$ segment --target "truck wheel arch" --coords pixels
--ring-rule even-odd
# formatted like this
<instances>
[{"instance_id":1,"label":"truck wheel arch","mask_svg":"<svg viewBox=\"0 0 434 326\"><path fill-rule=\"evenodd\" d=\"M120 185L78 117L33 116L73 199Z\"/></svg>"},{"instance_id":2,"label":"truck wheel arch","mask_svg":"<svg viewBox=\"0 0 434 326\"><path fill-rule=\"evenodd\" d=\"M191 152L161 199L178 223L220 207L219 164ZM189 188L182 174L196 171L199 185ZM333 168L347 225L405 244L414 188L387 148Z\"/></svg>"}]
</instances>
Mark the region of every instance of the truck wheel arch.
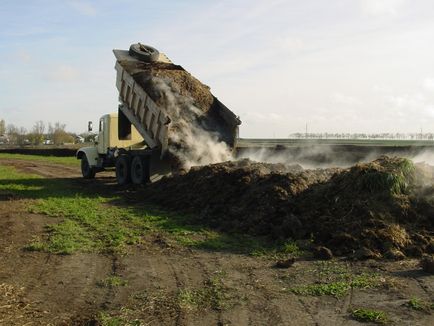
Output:
<instances>
[{"instance_id":1,"label":"truck wheel arch","mask_svg":"<svg viewBox=\"0 0 434 326\"><path fill-rule=\"evenodd\" d=\"M89 163L90 167L97 167L98 159L98 153L96 147L85 147L79 149L76 154L76 158L80 160L81 159L82 159L84 155L87 159Z\"/></svg>"}]
</instances>

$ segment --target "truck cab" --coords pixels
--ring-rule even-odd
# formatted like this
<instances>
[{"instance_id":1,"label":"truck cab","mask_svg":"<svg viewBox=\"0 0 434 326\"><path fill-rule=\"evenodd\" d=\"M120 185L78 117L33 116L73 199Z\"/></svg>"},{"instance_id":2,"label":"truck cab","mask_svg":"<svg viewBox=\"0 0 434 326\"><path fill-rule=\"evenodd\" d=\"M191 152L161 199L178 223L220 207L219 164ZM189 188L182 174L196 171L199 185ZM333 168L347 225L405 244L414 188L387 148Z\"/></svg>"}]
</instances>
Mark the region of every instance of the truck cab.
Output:
<instances>
[{"instance_id":1,"label":"truck cab","mask_svg":"<svg viewBox=\"0 0 434 326\"><path fill-rule=\"evenodd\" d=\"M118 127L119 121L118 113L111 113L102 116L99 121L99 125L97 139L96 143L97 149L98 154L103 155L107 153L108 149L113 148L141 148L145 146L143 138L138 132L136 128L130 124L129 128L121 134Z\"/></svg>"},{"instance_id":2,"label":"truck cab","mask_svg":"<svg viewBox=\"0 0 434 326\"><path fill-rule=\"evenodd\" d=\"M120 126L119 113L110 113L102 116L99 121L98 133L96 137L95 143L91 146L80 148L77 152L76 157L81 160L81 168L83 177L89 179L94 178L96 173L103 171L107 168L116 167L117 169L117 174L120 173L124 175L124 180L119 183L128 183L131 176L131 161L128 154L134 152L137 157L139 152L143 157L149 154L143 138L132 124ZM123 165L118 167L117 163L119 156L124 156ZM125 164L129 164L125 171ZM140 180L141 184L147 180ZM124 168L123 172L118 170Z\"/></svg>"}]
</instances>

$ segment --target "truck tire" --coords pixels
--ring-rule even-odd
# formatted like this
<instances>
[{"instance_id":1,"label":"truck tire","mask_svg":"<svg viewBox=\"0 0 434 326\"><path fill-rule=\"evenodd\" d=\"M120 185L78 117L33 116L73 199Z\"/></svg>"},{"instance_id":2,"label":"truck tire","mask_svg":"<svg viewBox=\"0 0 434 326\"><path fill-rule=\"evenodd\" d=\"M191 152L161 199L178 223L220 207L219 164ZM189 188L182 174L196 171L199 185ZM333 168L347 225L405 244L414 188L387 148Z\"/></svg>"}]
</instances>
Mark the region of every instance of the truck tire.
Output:
<instances>
[{"instance_id":1,"label":"truck tire","mask_svg":"<svg viewBox=\"0 0 434 326\"><path fill-rule=\"evenodd\" d=\"M126 185L130 183L131 181L130 160L128 156L126 155L122 155L117 158L116 163L116 175L117 183L120 185Z\"/></svg>"},{"instance_id":2,"label":"truck tire","mask_svg":"<svg viewBox=\"0 0 434 326\"><path fill-rule=\"evenodd\" d=\"M129 49L129 55L144 62L148 62L148 63L157 61L159 57L159 51L156 49L150 46L139 43L135 43L137 44L132 44Z\"/></svg>"},{"instance_id":3,"label":"truck tire","mask_svg":"<svg viewBox=\"0 0 434 326\"><path fill-rule=\"evenodd\" d=\"M86 155L83 155L81 159L81 171L84 179L93 179L95 176L96 172L95 168L91 167L90 166Z\"/></svg>"},{"instance_id":4,"label":"truck tire","mask_svg":"<svg viewBox=\"0 0 434 326\"><path fill-rule=\"evenodd\" d=\"M149 180L149 161L144 157L139 155L135 155L131 163L131 179L134 185L135 184L143 184L148 182Z\"/></svg>"}]
</instances>

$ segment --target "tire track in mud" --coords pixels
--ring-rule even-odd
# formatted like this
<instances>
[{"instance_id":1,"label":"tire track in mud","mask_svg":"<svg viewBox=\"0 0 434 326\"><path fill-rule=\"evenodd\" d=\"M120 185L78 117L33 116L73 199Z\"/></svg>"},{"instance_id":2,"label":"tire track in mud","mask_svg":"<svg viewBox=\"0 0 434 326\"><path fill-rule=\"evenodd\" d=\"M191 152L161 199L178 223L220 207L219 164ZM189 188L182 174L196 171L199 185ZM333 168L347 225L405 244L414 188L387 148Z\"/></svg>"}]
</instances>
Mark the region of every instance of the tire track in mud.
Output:
<instances>
[{"instance_id":1,"label":"tire track in mud","mask_svg":"<svg viewBox=\"0 0 434 326\"><path fill-rule=\"evenodd\" d=\"M169 268L170 269L176 284L176 292L178 292L182 287L182 282L181 282L177 272L176 271L173 265L174 264L167 264ZM180 326L184 325L184 318L185 318L184 314L182 310L179 306L176 305L176 315L175 324L176 326Z\"/></svg>"},{"instance_id":2,"label":"tire track in mud","mask_svg":"<svg viewBox=\"0 0 434 326\"><path fill-rule=\"evenodd\" d=\"M220 256L218 258L221 268L227 272L227 277L226 282L229 286L233 286L238 296L236 304L232 309L223 312L222 317L223 324L240 325L303 325L300 322L300 316L302 314L302 308L291 299L290 295L282 292L281 286L278 282L276 272L267 262L248 257L232 255Z\"/></svg>"},{"instance_id":3,"label":"tire track in mud","mask_svg":"<svg viewBox=\"0 0 434 326\"><path fill-rule=\"evenodd\" d=\"M200 259L199 260L197 256L194 257L196 262L201 268L206 278L204 278L203 282L206 280L210 280L211 278L212 273L225 273L225 272L220 263L218 257L214 256L210 256L209 258L212 263L212 268L207 264L208 260ZM217 325L224 325L223 318L223 309L220 309L214 312L217 314Z\"/></svg>"},{"instance_id":4,"label":"tire track in mud","mask_svg":"<svg viewBox=\"0 0 434 326\"><path fill-rule=\"evenodd\" d=\"M215 265L216 259L212 257L210 258L214 261L209 269L208 262L209 262L208 257L204 257L197 254L198 253L186 253L189 262L186 265L186 256L180 259L176 259L177 263L171 263L170 267L176 281L177 287L177 292L184 289L200 289L204 287L206 282L210 280L212 275L212 271L217 271L221 269ZM197 311L188 312L178 305L176 324L177 326L190 325L201 325L207 322L212 322L218 325L221 324L221 312L210 308L206 313L206 321L204 320L205 316L201 311L203 307L198 307ZM212 317L217 313L217 318Z\"/></svg>"},{"instance_id":5,"label":"tire track in mud","mask_svg":"<svg viewBox=\"0 0 434 326\"><path fill-rule=\"evenodd\" d=\"M104 311L110 309L111 306L113 302L113 300L115 296L115 291L114 287L110 286L107 286L105 291L104 298L99 306L100 310ZM113 254L110 258L111 262L111 267L109 272L107 276L118 276L118 267L119 261L117 256Z\"/></svg>"},{"instance_id":6,"label":"tire track in mud","mask_svg":"<svg viewBox=\"0 0 434 326\"><path fill-rule=\"evenodd\" d=\"M434 299L434 292L429 290L428 288L429 286L423 283L426 283L421 279L417 277L412 277L413 281L414 279L418 285L425 294L432 300Z\"/></svg>"},{"instance_id":7,"label":"tire track in mud","mask_svg":"<svg viewBox=\"0 0 434 326\"><path fill-rule=\"evenodd\" d=\"M305 310L305 313L306 311L308 317L312 320L313 324L311 325L319 325L319 323L316 318L316 317L311 311L310 307L306 304L302 298L297 298L297 300L302 306Z\"/></svg>"},{"instance_id":8,"label":"tire track in mud","mask_svg":"<svg viewBox=\"0 0 434 326\"><path fill-rule=\"evenodd\" d=\"M353 300L354 290L353 288L350 288L349 294L346 297L342 306L341 311L341 315L343 315L343 313L349 311L349 310L352 305ZM346 322L347 321L343 318L341 319L340 325L344 326ZM338 322L338 320L335 321Z\"/></svg>"}]
</instances>

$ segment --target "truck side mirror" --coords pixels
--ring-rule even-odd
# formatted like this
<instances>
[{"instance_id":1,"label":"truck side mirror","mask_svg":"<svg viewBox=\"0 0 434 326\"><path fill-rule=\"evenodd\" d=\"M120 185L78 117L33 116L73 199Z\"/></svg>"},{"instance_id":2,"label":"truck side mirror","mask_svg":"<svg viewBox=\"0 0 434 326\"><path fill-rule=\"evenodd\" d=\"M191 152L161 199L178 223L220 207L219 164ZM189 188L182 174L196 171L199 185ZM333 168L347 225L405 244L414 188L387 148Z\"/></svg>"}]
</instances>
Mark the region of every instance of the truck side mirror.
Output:
<instances>
[{"instance_id":1,"label":"truck side mirror","mask_svg":"<svg viewBox=\"0 0 434 326\"><path fill-rule=\"evenodd\" d=\"M92 121L89 121L88 124L88 132L91 132L93 128L93 124Z\"/></svg>"}]
</instances>

